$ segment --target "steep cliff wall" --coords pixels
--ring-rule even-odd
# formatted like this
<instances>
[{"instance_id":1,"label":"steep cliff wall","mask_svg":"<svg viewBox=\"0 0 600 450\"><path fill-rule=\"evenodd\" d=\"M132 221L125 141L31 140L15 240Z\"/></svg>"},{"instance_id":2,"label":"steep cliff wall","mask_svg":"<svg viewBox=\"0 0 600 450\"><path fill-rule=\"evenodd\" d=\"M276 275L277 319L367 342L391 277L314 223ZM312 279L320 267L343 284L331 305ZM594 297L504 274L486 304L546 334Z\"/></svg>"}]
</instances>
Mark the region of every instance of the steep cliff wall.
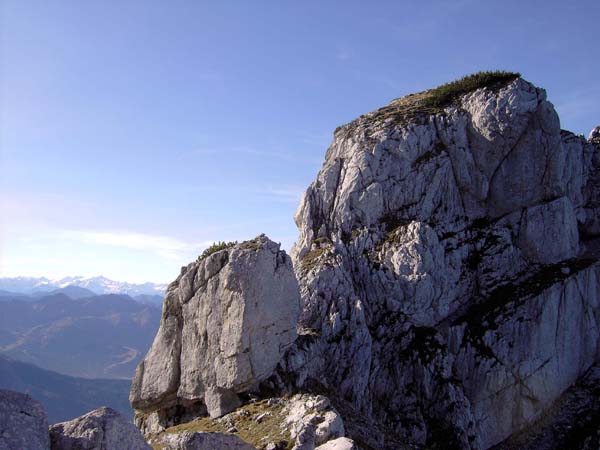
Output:
<instances>
[{"instance_id":1,"label":"steep cliff wall","mask_svg":"<svg viewBox=\"0 0 600 450\"><path fill-rule=\"evenodd\" d=\"M406 97L337 129L321 170L304 195L295 218L301 234L292 254L303 301L300 323L306 333L288 355L282 371L294 375L296 388L317 385L353 404L360 412L414 443L432 445L442 442L454 448L488 448L533 422L598 359L600 271L597 252L600 149L595 143L561 130L557 115L543 90L515 76L436 103L436 90Z\"/></svg>"}]
</instances>

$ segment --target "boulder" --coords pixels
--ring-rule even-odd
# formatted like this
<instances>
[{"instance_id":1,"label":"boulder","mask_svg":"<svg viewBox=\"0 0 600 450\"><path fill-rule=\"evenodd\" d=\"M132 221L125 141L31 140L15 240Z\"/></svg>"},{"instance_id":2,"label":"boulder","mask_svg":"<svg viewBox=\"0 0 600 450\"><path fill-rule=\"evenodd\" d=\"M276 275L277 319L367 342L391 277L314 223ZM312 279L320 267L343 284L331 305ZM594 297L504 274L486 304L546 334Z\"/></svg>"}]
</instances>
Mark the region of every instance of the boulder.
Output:
<instances>
[{"instance_id":1,"label":"boulder","mask_svg":"<svg viewBox=\"0 0 600 450\"><path fill-rule=\"evenodd\" d=\"M321 395L303 394L296 394L286 401L283 411L285 415L284 424L288 429L290 433L290 437L295 441L294 450L314 450L315 447L343 436L345 432L342 418L332 405L329 399Z\"/></svg>"},{"instance_id":2,"label":"boulder","mask_svg":"<svg viewBox=\"0 0 600 450\"><path fill-rule=\"evenodd\" d=\"M591 130L589 134L588 140L595 143L600 143L600 126L597 126Z\"/></svg>"},{"instance_id":3,"label":"boulder","mask_svg":"<svg viewBox=\"0 0 600 450\"><path fill-rule=\"evenodd\" d=\"M182 432L184 433L166 434L161 440L162 448L166 450L256 450L256 448L234 435L221 433L191 432Z\"/></svg>"},{"instance_id":4,"label":"boulder","mask_svg":"<svg viewBox=\"0 0 600 450\"><path fill-rule=\"evenodd\" d=\"M152 450L133 423L130 423L127 419L111 408L102 407L70 421L55 424L50 427L51 450Z\"/></svg>"},{"instance_id":5,"label":"boulder","mask_svg":"<svg viewBox=\"0 0 600 450\"><path fill-rule=\"evenodd\" d=\"M0 390L0 450L47 450L49 446L48 425L46 413L42 405L27 394L6 390Z\"/></svg>"},{"instance_id":6,"label":"boulder","mask_svg":"<svg viewBox=\"0 0 600 450\"><path fill-rule=\"evenodd\" d=\"M315 450L356 450L357 448L354 442L348 438L342 437L329 441L322 445L318 446Z\"/></svg>"},{"instance_id":7,"label":"boulder","mask_svg":"<svg viewBox=\"0 0 600 450\"><path fill-rule=\"evenodd\" d=\"M146 431L146 421L155 430L208 413L212 418L223 415L241 405L237 394L248 391L270 376L285 352L295 342L300 300L298 286L290 259L278 245L262 235L255 239L220 250L196 261L183 268L179 277L167 289L160 328L150 350L136 371L130 396L136 415L136 423Z\"/></svg>"}]
</instances>

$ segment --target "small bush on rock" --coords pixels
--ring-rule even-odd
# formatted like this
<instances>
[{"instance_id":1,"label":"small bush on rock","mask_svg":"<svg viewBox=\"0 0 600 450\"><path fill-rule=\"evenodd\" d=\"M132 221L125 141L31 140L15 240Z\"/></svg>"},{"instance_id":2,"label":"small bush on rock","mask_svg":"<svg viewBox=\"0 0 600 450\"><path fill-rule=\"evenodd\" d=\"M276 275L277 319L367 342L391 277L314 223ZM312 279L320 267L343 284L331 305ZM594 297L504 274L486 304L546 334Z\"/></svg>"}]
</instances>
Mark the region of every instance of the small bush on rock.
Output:
<instances>
[{"instance_id":1,"label":"small bush on rock","mask_svg":"<svg viewBox=\"0 0 600 450\"><path fill-rule=\"evenodd\" d=\"M230 248L236 245L238 241L227 242L223 241L219 241L211 245L211 246L204 250L202 254L198 258L199 262L216 252Z\"/></svg>"},{"instance_id":2,"label":"small bush on rock","mask_svg":"<svg viewBox=\"0 0 600 450\"><path fill-rule=\"evenodd\" d=\"M520 77L520 73L501 71L485 71L469 75L457 80L442 85L429 91L427 97L423 100L424 106L433 107L443 107L448 105L455 101L457 97L484 87L491 87L503 85Z\"/></svg>"}]
</instances>

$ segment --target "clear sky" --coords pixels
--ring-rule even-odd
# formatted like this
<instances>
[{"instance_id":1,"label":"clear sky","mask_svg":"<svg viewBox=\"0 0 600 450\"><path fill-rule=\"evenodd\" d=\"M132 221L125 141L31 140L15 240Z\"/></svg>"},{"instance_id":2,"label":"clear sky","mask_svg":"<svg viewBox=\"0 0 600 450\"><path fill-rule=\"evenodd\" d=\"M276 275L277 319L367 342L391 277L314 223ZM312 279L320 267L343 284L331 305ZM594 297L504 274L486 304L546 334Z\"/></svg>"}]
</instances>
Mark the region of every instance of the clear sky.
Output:
<instances>
[{"instance_id":1,"label":"clear sky","mask_svg":"<svg viewBox=\"0 0 600 450\"><path fill-rule=\"evenodd\" d=\"M407 93L423 90L478 70L497 69L520 71L527 80L545 88L560 114L563 127L584 135L600 121L599 1L487 1L483 0L401 1L122 1L0 0L0 276L30 276L103 275L117 280L166 282L175 278L180 266L194 259L210 241L246 239L263 232L289 249L298 234L292 218L302 192L317 174L335 127Z\"/></svg>"}]
</instances>

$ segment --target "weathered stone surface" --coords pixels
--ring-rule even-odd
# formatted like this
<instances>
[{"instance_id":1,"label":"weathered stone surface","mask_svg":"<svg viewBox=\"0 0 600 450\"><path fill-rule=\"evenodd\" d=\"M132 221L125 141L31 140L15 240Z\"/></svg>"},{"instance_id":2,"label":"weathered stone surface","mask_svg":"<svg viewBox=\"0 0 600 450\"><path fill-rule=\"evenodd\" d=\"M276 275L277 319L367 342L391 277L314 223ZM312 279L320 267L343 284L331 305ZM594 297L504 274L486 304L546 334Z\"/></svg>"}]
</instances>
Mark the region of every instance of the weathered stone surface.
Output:
<instances>
[{"instance_id":1,"label":"weathered stone surface","mask_svg":"<svg viewBox=\"0 0 600 450\"><path fill-rule=\"evenodd\" d=\"M453 105L406 120L390 117L381 121L381 110L364 116L337 130L320 173L304 195L295 217L301 235L292 252L302 294L301 337L286 356L281 378L293 377L292 385L299 388L316 385L349 402L362 413L418 446L442 442L455 449L486 449L537 420L597 359L600 336L600 272L596 239L600 234L600 145L560 129L559 120L544 91L519 78L502 86L480 89L460 97Z\"/></svg>"},{"instance_id":2,"label":"weathered stone surface","mask_svg":"<svg viewBox=\"0 0 600 450\"><path fill-rule=\"evenodd\" d=\"M73 420L52 425L50 429L51 450L153 450L143 438L138 429L124 417L111 408L102 407Z\"/></svg>"},{"instance_id":3,"label":"weathered stone surface","mask_svg":"<svg viewBox=\"0 0 600 450\"><path fill-rule=\"evenodd\" d=\"M7 390L0 390L0 450L47 450L49 447L49 442L47 416L41 404L26 394Z\"/></svg>"},{"instance_id":4,"label":"weathered stone surface","mask_svg":"<svg viewBox=\"0 0 600 450\"><path fill-rule=\"evenodd\" d=\"M515 435L493 448L493 450L557 450L568 449L595 450L600 448L600 367L594 366L573 386L569 388L542 418L522 432Z\"/></svg>"},{"instance_id":5,"label":"weathered stone surface","mask_svg":"<svg viewBox=\"0 0 600 450\"><path fill-rule=\"evenodd\" d=\"M136 423L146 432L147 413L152 415L150 422L153 430L180 422L208 412L214 418L231 411L240 404L236 394L249 390L271 375L286 349L294 342L300 301L298 287L290 258L274 243L263 235L254 239L217 252L182 269L181 274L169 287L166 294L160 328L152 346L143 362L138 366L132 386L130 398L137 412Z\"/></svg>"},{"instance_id":6,"label":"weathered stone surface","mask_svg":"<svg viewBox=\"0 0 600 450\"><path fill-rule=\"evenodd\" d=\"M186 432L175 434L167 434L161 438L161 442L166 450L256 450L256 448L240 439L239 437L233 435L221 433Z\"/></svg>"},{"instance_id":7,"label":"weathered stone surface","mask_svg":"<svg viewBox=\"0 0 600 450\"><path fill-rule=\"evenodd\" d=\"M356 450L357 447L351 439L343 437L329 441L324 444L317 447L316 450Z\"/></svg>"},{"instance_id":8,"label":"weathered stone surface","mask_svg":"<svg viewBox=\"0 0 600 450\"><path fill-rule=\"evenodd\" d=\"M285 419L285 423L289 429L291 438L295 441L294 450L313 450L318 446L327 442L344 436L345 432L342 419L339 414L332 406L328 398L321 395L297 394L287 401L284 409Z\"/></svg>"}]
</instances>

